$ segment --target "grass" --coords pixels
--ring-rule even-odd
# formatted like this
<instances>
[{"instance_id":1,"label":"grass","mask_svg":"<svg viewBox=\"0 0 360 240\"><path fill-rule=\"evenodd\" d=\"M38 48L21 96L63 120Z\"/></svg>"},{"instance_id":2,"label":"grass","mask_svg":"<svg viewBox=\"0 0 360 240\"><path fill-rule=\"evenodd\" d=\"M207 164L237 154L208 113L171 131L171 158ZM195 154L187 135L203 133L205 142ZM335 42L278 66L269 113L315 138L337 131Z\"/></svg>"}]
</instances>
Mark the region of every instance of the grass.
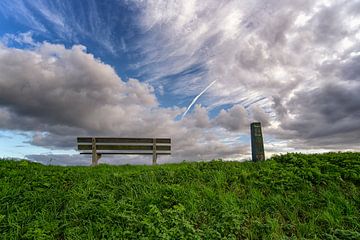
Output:
<instances>
[{"instance_id":1,"label":"grass","mask_svg":"<svg viewBox=\"0 0 360 240\"><path fill-rule=\"evenodd\" d=\"M242 163L216 161L196 163L186 163L155 166L115 166L101 165L97 167L70 167L46 166L25 161L16 162L3 159L0 163L0 238L5 239L360 239L360 153L329 153L316 155L290 154L274 157L267 161L258 163L246 162Z\"/></svg>"}]
</instances>

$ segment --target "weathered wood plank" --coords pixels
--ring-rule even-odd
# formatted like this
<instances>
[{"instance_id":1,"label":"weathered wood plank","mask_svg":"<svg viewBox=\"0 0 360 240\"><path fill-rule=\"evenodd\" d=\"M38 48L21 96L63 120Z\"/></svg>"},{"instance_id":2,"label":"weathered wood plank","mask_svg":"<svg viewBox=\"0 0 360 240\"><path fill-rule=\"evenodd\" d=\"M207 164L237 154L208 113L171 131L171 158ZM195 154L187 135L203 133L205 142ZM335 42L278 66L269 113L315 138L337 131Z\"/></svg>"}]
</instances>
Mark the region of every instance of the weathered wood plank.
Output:
<instances>
[{"instance_id":1,"label":"weathered wood plank","mask_svg":"<svg viewBox=\"0 0 360 240\"><path fill-rule=\"evenodd\" d=\"M92 143L91 147L92 153L92 166L96 166L97 164L98 157L96 151L96 139L94 138L92 138Z\"/></svg>"},{"instance_id":2,"label":"weathered wood plank","mask_svg":"<svg viewBox=\"0 0 360 240\"><path fill-rule=\"evenodd\" d=\"M104 137L97 137L95 138L97 143L153 143L153 138L122 138ZM77 140L78 143L92 143L92 138L90 137L78 137ZM156 138L156 143L165 144L169 144L171 143L171 139L169 138Z\"/></svg>"},{"instance_id":3,"label":"weathered wood plank","mask_svg":"<svg viewBox=\"0 0 360 240\"><path fill-rule=\"evenodd\" d=\"M153 155L153 153L151 152L98 152L98 154L105 155L114 155L112 154L121 155ZM171 152L157 152L157 155L171 155ZM80 152L80 154L89 155L93 154L90 152Z\"/></svg>"},{"instance_id":4,"label":"weathered wood plank","mask_svg":"<svg viewBox=\"0 0 360 240\"><path fill-rule=\"evenodd\" d=\"M156 139L153 139L153 165L155 165L157 160L157 148L156 143L157 143Z\"/></svg>"},{"instance_id":5,"label":"weathered wood plank","mask_svg":"<svg viewBox=\"0 0 360 240\"><path fill-rule=\"evenodd\" d=\"M135 150L133 151L139 150L137 151L144 150L153 150L153 145L100 145L96 144L96 150ZM169 145L157 145L156 148L156 150L161 151L169 151L171 150L171 146ZM92 145L78 145L78 150L92 150Z\"/></svg>"}]
</instances>

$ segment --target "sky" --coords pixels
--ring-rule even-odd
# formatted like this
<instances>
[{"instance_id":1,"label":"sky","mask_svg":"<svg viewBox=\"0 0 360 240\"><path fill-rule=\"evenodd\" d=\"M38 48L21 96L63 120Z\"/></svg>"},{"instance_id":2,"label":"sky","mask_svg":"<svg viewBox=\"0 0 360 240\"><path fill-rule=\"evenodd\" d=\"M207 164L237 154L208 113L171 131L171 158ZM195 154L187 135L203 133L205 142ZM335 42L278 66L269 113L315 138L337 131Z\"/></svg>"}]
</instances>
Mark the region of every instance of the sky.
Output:
<instances>
[{"instance_id":1,"label":"sky","mask_svg":"<svg viewBox=\"0 0 360 240\"><path fill-rule=\"evenodd\" d=\"M72 165L88 165L91 161L88 156L80 156L76 149L76 136L159 137L170 137L172 141L172 157L160 156L159 163L218 159L233 160L250 160L250 122L258 121L262 122L266 156L290 152L360 151L360 0L188 0L184 1L144 0L0 0L0 157L24 158L47 164ZM151 157L133 156L101 158L102 162L114 164L151 164Z\"/></svg>"}]
</instances>

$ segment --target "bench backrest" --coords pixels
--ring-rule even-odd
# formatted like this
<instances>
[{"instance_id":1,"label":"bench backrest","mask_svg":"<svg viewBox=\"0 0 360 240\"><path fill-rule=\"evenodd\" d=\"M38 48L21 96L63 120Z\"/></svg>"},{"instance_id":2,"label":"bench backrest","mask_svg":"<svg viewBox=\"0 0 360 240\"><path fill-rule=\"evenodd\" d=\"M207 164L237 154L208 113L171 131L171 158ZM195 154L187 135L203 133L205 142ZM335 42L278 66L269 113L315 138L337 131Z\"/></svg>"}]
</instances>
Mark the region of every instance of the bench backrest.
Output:
<instances>
[{"instance_id":1,"label":"bench backrest","mask_svg":"<svg viewBox=\"0 0 360 240\"><path fill-rule=\"evenodd\" d=\"M131 154L148 155L153 155L153 164L156 164L157 155L171 155L171 138L125 138L103 137L78 137L77 140L78 146L78 150L81 150L80 154L93 154L93 165L96 165L101 155L106 154L123 154L127 155Z\"/></svg>"}]
</instances>

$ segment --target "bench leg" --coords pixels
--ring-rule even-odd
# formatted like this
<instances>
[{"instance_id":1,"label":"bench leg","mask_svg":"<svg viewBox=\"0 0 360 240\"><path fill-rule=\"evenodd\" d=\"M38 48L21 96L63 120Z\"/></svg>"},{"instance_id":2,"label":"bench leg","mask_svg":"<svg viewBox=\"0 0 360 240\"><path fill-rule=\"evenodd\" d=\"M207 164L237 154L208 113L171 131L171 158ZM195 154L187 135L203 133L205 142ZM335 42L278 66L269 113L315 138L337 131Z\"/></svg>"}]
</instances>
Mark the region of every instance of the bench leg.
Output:
<instances>
[{"instance_id":1,"label":"bench leg","mask_svg":"<svg viewBox=\"0 0 360 240\"><path fill-rule=\"evenodd\" d=\"M96 166L97 164L97 154L96 153L94 154L93 152L92 157L92 166Z\"/></svg>"},{"instance_id":2,"label":"bench leg","mask_svg":"<svg viewBox=\"0 0 360 240\"><path fill-rule=\"evenodd\" d=\"M98 165L97 164L97 160L96 145L96 139L94 138L92 138L92 166Z\"/></svg>"},{"instance_id":3,"label":"bench leg","mask_svg":"<svg viewBox=\"0 0 360 240\"><path fill-rule=\"evenodd\" d=\"M155 165L156 165L157 158L157 154L156 149L157 151L156 146L156 140L154 137L153 142L153 159L152 164Z\"/></svg>"},{"instance_id":4,"label":"bench leg","mask_svg":"<svg viewBox=\"0 0 360 240\"><path fill-rule=\"evenodd\" d=\"M92 166L94 166L98 165L98 162L102 155L98 153L94 154L96 155L93 154L92 161Z\"/></svg>"},{"instance_id":5,"label":"bench leg","mask_svg":"<svg viewBox=\"0 0 360 240\"><path fill-rule=\"evenodd\" d=\"M157 164L157 154L155 153L153 153L153 159L152 164L155 165Z\"/></svg>"},{"instance_id":6,"label":"bench leg","mask_svg":"<svg viewBox=\"0 0 360 240\"><path fill-rule=\"evenodd\" d=\"M97 156L96 161L96 165L98 165L98 162L102 155L98 153Z\"/></svg>"}]
</instances>

